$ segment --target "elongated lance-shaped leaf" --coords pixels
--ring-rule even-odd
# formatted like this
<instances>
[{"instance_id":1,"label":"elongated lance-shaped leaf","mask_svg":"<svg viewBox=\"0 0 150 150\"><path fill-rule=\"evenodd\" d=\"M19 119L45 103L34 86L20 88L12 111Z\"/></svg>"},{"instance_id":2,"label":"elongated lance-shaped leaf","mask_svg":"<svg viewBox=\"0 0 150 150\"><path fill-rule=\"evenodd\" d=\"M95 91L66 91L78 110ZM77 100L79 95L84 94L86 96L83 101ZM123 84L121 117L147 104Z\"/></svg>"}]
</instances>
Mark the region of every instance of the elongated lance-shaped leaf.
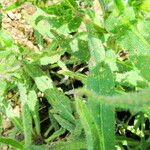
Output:
<instances>
[{"instance_id":1,"label":"elongated lance-shaped leaf","mask_svg":"<svg viewBox=\"0 0 150 150\"><path fill-rule=\"evenodd\" d=\"M89 97L87 103L88 108L92 115L95 123L97 125L99 136L100 138L96 141L100 140L99 143L100 149L104 150L113 149L114 149L115 141L115 118L114 107L110 105L108 104L110 103L105 103L101 101L99 101L95 98ZM89 75L86 86L87 86L88 89L92 91L97 95L112 95L116 92L114 92L114 88L115 84L114 83L114 79L111 71L108 65L101 65L97 64L97 66L92 70L91 71L91 75Z\"/></svg>"},{"instance_id":2,"label":"elongated lance-shaped leaf","mask_svg":"<svg viewBox=\"0 0 150 150\"><path fill-rule=\"evenodd\" d=\"M54 118L58 121L62 128L63 127L65 129L66 129L71 132L73 131L75 127L74 126L74 125L61 117L59 115L55 114L54 113Z\"/></svg>"},{"instance_id":3,"label":"elongated lance-shaped leaf","mask_svg":"<svg viewBox=\"0 0 150 150\"><path fill-rule=\"evenodd\" d=\"M56 132L59 128L59 125L56 119L54 118L53 113L52 114L50 109L49 112L49 117L52 124L51 123L52 129L53 127ZM46 133L45 132L45 134L46 134Z\"/></svg>"},{"instance_id":4,"label":"elongated lance-shaped leaf","mask_svg":"<svg viewBox=\"0 0 150 150\"><path fill-rule=\"evenodd\" d=\"M100 145L100 149L106 150L110 149L114 149L115 141L115 115L114 106L109 105L109 103L106 103L99 100L93 98L89 98L88 103L87 105L89 110L93 116L95 122L98 128L99 135L100 137L100 142L99 140Z\"/></svg>"},{"instance_id":5,"label":"elongated lance-shaped leaf","mask_svg":"<svg viewBox=\"0 0 150 150\"><path fill-rule=\"evenodd\" d=\"M137 93L133 92L135 93L130 93L122 95L115 96L111 97L105 97L100 99L104 99L104 101L108 102L116 107L120 108L129 109L135 112L143 111L148 113L149 112L150 102L150 88L146 89L145 89Z\"/></svg>"},{"instance_id":6,"label":"elongated lance-shaped leaf","mask_svg":"<svg viewBox=\"0 0 150 150\"><path fill-rule=\"evenodd\" d=\"M18 86L20 94L20 97L22 109L22 117L24 130L25 142L25 148L29 148L31 146L32 142L32 119L28 104L27 103L27 91L24 84L20 83L19 82Z\"/></svg>"},{"instance_id":7,"label":"elongated lance-shaped leaf","mask_svg":"<svg viewBox=\"0 0 150 150\"><path fill-rule=\"evenodd\" d=\"M57 138L61 135L65 133L66 130L64 128L60 128L60 129L53 133L49 138L44 141L49 142Z\"/></svg>"},{"instance_id":8,"label":"elongated lance-shaped leaf","mask_svg":"<svg viewBox=\"0 0 150 150\"><path fill-rule=\"evenodd\" d=\"M47 89L44 93L49 102L53 107L56 112L57 110L57 114L58 112L60 116L66 120L68 120L70 123L75 124L76 121L75 120L72 114L71 115L72 111L71 108L69 104L69 98L65 96L62 92L55 88L51 89Z\"/></svg>"},{"instance_id":9,"label":"elongated lance-shaped leaf","mask_svg":"<svg viewBox=\"0 0 150 150\"><path fill-rule=\"evenodd\" d=\"M100 140L100 131L98 127L98 124L95 122L94 117L84 102L79 99L75 101L77 102L76 103L77 111L80 117L80 120L85 131L86 137L86 139L88 150L99 150L101 149L100 142L101 138Z\"/></svg>"},{"instance_id":10,"label":"elongated lance-shaped leaf","mask_svg":"<svg viewBox=\"0 0 150 150\"><path fill-rule=\"evenodd\" d=\"M24 63L24 68L27 73L33 78L39 90L41 90L45 95L45 96L49 102L52 106L55 111L63 118L67 120L71 123L75 124L76 121L75 120L72 114L72 110L71 105L69 98L64 95L63 93L53 86L52 81L38 66L32 64Z\"/></svg>"},{"instance_id":11,"label":"elongated lance-shaped leaf","mask_svg":"<svg viewBox=\"0 0 150 150\"><path fill-rule=\"evenodd\" d=\"M32 91L29 91L28 96L28 103L27 101L30 110L32 114L34 120L35 126L36 131L39 136L40 134L40 120L38 110L39 112L39 104L37 96L35 91L34 90L30 90Z\"/></svg>"},{"instance_id":12,"label":"elongated lance-shaped leaf","mask_svg":"<svg viewBox=\"0 0 150 150\"><path fill-rule=\"evenodd\" d=\"M129 109L133 112L137 112L142 111L148 113L150 116L149 112L150 100L150 88L146 88L148 89L141 90L140 92L134 92L120 95L114 96L99 96L97 95L93 92L89 90L85 89L80 89L78 93L82 94L80 95L84 94L88 96L97 100L102 101L109 104L109 105L113 105L116 108Z\"/></svg>"},{"instance_id":13,"label":"elongated lance-shaped leaf","mask_svg":"<svg viewBox=\"0 0 150 150\"><path fill-rule=\"evenodd\" d=\"M15 140L10 138L6 138L0 137L0 143L1 143L12 146L13 147L17 149L23 150L24 149L23 144L22 144L19 142Z\"/></svg>"}]
</instances>

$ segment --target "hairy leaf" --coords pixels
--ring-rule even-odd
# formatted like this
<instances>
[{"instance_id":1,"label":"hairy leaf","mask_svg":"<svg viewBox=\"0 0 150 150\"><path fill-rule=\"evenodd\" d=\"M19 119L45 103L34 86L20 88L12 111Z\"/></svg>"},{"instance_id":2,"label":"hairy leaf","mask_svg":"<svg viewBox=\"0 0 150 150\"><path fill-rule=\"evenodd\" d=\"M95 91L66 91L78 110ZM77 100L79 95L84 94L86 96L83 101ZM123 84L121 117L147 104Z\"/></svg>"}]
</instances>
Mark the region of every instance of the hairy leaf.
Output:
<instances>
[{"instance_id":1,"label":"hairy leaf","mask_svg":"<svg viewBox=\"0 0 150 150\"><path fill-rule=\"evenodd\" d=\"M27 92L25 87L26 86L21 83L19 83L18 86L20 94L21 105L22 107L22 111L23 127L25 139L25 148L30 147L32 143L32 119L29 107L27 103L28 99L27 98Z\"/></svg>"}]
</instances>

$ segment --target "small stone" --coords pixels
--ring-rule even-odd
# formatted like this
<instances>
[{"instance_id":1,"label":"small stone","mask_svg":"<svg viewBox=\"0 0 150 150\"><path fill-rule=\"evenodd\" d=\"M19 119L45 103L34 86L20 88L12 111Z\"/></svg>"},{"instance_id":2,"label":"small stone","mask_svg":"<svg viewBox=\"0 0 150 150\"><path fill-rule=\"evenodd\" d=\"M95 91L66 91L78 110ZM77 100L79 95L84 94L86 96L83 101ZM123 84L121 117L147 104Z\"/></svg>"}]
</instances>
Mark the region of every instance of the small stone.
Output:
<instances>
[{"instance_id":1,"label":"small stone","mask_svg":"<svg viewBox=\"0 0 150 150\"><path fill-rule=\"evenodd\" d=\"M24 24L26 22L23 18L20 22L20 23Z\"/></svg>"},{"instance_id":2,"label":"small stone","mask_svg":"<svg viewBox=\"0 0 150 150\"><path fill-rule=\"evenodd\" d=\"M9 17L10 18L13 20L15 17L15 16L10 10L7 14Z\"/></svg>"},{"instance_id":3,"label":"small stone","mask_svg":"<svg viewBox=\"0 0 150 150\"><path fill-rule=\"evenodd\" d=\"M29 15L33 15L37 10L37 8L33 5L31 4L33 3L28 2L23 5L25 6L23 6L26 11Z\"/></svg>"},{"instance_id":4,"label":"small stone","mask_svg":"<svg viewBox=\"0 0 150 150\"><path fill-rule=\"evenodd\" d=\"M2 150L8 150L8 146L6 145L2 147Z\"/></svg>"},{"instance_id":5,"label":"small stone","mask_svg":"<svg viewBox=\"0 0 150 150\"><path fill-rule=\"evenodd\" d=\"M21 20L21 16L22 17L20 13L16 14L15 15L15 19L19 20L20 18Z\"/></svg>"},{"instance_id":6,"label":"small stone","mask_svg":"<svg viewBox=\"0 0 150 150\"><path fill-rule=\"evenodd\" d=\"M10 24L14 27L18 27L18 22L14 21Z\"/></svg>"},{"instance_id":7,"label":"small stone","mask_svg":"<svg viewBox=\"0 0 150 150\"><path fill-rule=\"evenodd\" d=\"M10 29L11 25L9 23L5 23L4 25L3 23L3 28L8 30L9 27Z\"/></svg>"},{"instance_id":8,"label":"small stone","mask_svg":"<svg viewBox=\"0 0 150 150\"><path fill-rule=\"evenodd\" d=\"M12 12L13 13L15 14L17 11L17 9L13 9Z\"/></svg>"},{"instance_id":9,"label":"small stone","mask_svg":"<svg viewBox=\"0 0 150 150\"><path fill-rule=\"evenodd\" d=\"M3 20L4 23L8 23L12 21L11 19L7 17L6 19L6 16Z\"/></svg>"},{"instance_id":10,"label":"small stone","mask_svg":"<svg viewBox=\"0 0 150 150\"><path fill-rule=\"evenodd\" d=\"M25 28L29 30L30 29L32 29L32 26L28 25L26 25Z\"/></svg>"},{"instance_id":11,"label":"small stone","mask_svg":"<svg viewBox=\"0 0 150 150\"><path fill-rule=\"evenodd\" d=\"M33 48L35 52L39 52L39 50L35 45L34 48Z\"/></svg>"},{"instance_id":12,"label":"small stone","mask_svg":"<svg viewBox=\"0 0 150 150\"><path fill-rule=\"evenodd\" d=\"M17 116L19 118L21 114L21 110L19 106L17 105L16 107L15 105L14 112Z\"/></svg>"},{"instance_id":13,"label":"small stone","mask_svg":"<svg viewBox=\"0 0 150 150\"><path fill-rule=\"evenodd\" d=\"M44 97L44 93L42 92L38 92L37 96L40 97Z\"/></svg>"},{"instance_id":14,"label":"small stone","mask_svg":"<svg viewBox=\"0 0 150 150\"><path fill-rule=\"evenodd\" d=\"M31 41L27 41L26 45L31 48L33 47L33 43Z\"/></svg>"},{"instance_id":15,"label":"small stone","mask_svg":"<svg viewBox=\"0 0 150 150\"><path fill-rule=\"evenodd\" d=\"M11 122L7 119L3 119L2 122L2 126L4 130L7 129L8 129L12 126Z\"/></svg>"},{"instance_id":16,"label":"small stone","mask_svg":"<svg viewBox=\"0 0 150 150\"><path fill-rule=\"evenodd\" d=\"M23 38L22 41L23 43L21 44L23 44L27 43L28 39L27 38Z\"/></svg>"}]
</instances>

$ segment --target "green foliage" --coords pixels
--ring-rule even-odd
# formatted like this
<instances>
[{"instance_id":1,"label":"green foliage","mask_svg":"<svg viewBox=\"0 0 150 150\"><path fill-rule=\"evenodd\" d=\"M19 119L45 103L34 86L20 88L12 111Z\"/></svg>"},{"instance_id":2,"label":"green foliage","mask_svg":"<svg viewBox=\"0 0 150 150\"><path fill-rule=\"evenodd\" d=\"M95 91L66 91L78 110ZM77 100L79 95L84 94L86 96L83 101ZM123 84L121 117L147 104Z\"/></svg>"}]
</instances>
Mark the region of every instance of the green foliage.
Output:
<instances>
[{"instance_id":1,"label":"green foliage","mask_svg":"<svg viewBox=\"0 0 150 150\"><path fill-rule=\"evenodd\" d=\"M23 63L25 64L24 66L27 73L34 79L39 90L42 90L40 91L44 92L45 96L50 104L52 105L54 113L58 114L63 118L61 119L65 119L70 123L75 124L76 121L75 120L71 113L72 113L72 110L70 104L70 100L60 91L54 87L53 87L51 79L43 73L41 69L37 66L31 65L33 64ZM57 121L57 118L56 119Z\"/></svg>"},{"instance_id":2,"label":"green foliage","mask_svg":"<svg viewBox=\"0 0 150 150\"><path fill-rule=\"evenodd\" d=\"M22 109L22 114L23 126L24 130L25 142L25 149L29 148L32 144L32 120L31 115L28 104L27 103L28 100L27 95L27 91L25 87L22 83L19 83L18 86L20 94L20 97Z\"/></svg>"},{"instance_id":3,"label":"green foliage","mask_svg":"<svg viewBox=\"0 0 150 150\"><path fill-rule=\"evenodd\" d=\"M0 148L5 145L9 145L9 148L32 150L37 149L43 150L50 149L55 150L60 149L65 150L69 149L74 150L86 149L91 150L100 150L123 149L133 149L144 150L148 149L150 145L149 124L150 112L149 108L150 90L149 86L150 84L150 57L150 33L149 0L113 0L98 0L90 1L75 0L53 1L49 5L47 0L40 1L36 0L29 0L32 4L26 6L33 8L33 13L23 9L23 17L28 24L33 28L34 32L35 44L40 50L36 51L15 43L12 37L3 27L3 13L6 13L21 6L26 1L22 0L14 3L6 8L2 7L0 14L0 137ZM97 16L97 9L101 9L103 16ZM6 122L10 124L5 127Z\"/></svg>"},{"instance_id":4,"label":"green foliage","mask_svg":"<svg viewBox=\"0 0 150 150\"><path fill-rule=\"evenodd\" d=\"M32 114L34 120L36 132L39 136L41 134L40 123L39 112L38 114L39 106L39 102L35 91L34 90L30 90L32 91L29 91L28 98L28 103L27 101L30 110Z\"/></svg>"},{"instance_id":5,"label":"green foliage","mask_svg":"<svg viewBox=\"0 0 150 150\"><path fill-rule=\"evenodd\" d=\"M17 141L14 140L9 138L2 138L1 136L0 141L1 143L13 146L13 147L18 149L23 150L23 145Z\"/></svg>"},{"instance_id":6,"label":"green foliage","mask_svg":"<svg viewBox=\"0 0 150 150\"><path fill-rule=\"evenodd\" d=\"M148 0L144 0L140 6L140 9L147 12L150 12L150 2Z\"/></svg>"},{"instance_id":7,"label":"green foliage","mask_svg":"<svg viewBox=\"0 0 150 150\"><path fill-rule=\"evenodd\" d=\"M103 140L100 135L100 131L101 132L98 128L96 122L95 123L93 116L92 115L86 106L81 100L77 100L77 108L81 121L81 122L83 126L85 131L87 142L87 146L89 150L95 150L93 149L97 150L101 148L102 148L102 146L100 142L100 140Z\"/></svg>"}]
</instances>

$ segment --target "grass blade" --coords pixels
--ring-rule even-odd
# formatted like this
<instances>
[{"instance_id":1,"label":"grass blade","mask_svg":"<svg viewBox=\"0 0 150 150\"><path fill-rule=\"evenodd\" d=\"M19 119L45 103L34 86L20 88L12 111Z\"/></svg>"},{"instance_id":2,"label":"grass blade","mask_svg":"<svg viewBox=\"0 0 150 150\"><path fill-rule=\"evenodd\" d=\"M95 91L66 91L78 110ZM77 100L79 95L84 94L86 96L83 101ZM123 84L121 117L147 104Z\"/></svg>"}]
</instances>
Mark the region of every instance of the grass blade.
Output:
<instances>
[{"instance_id":1,"label":"grass blade","mask_svg":"<svg viewBox=\"0 0 150 150\"><path fill-rule=\"evenodd\" d=\"M4 138L0 137L0 143L1 143L12 146L12 147L22 150L24 149L23 145L19 142L13 139L9 138Z\"/></svg>"}]
</instances>

